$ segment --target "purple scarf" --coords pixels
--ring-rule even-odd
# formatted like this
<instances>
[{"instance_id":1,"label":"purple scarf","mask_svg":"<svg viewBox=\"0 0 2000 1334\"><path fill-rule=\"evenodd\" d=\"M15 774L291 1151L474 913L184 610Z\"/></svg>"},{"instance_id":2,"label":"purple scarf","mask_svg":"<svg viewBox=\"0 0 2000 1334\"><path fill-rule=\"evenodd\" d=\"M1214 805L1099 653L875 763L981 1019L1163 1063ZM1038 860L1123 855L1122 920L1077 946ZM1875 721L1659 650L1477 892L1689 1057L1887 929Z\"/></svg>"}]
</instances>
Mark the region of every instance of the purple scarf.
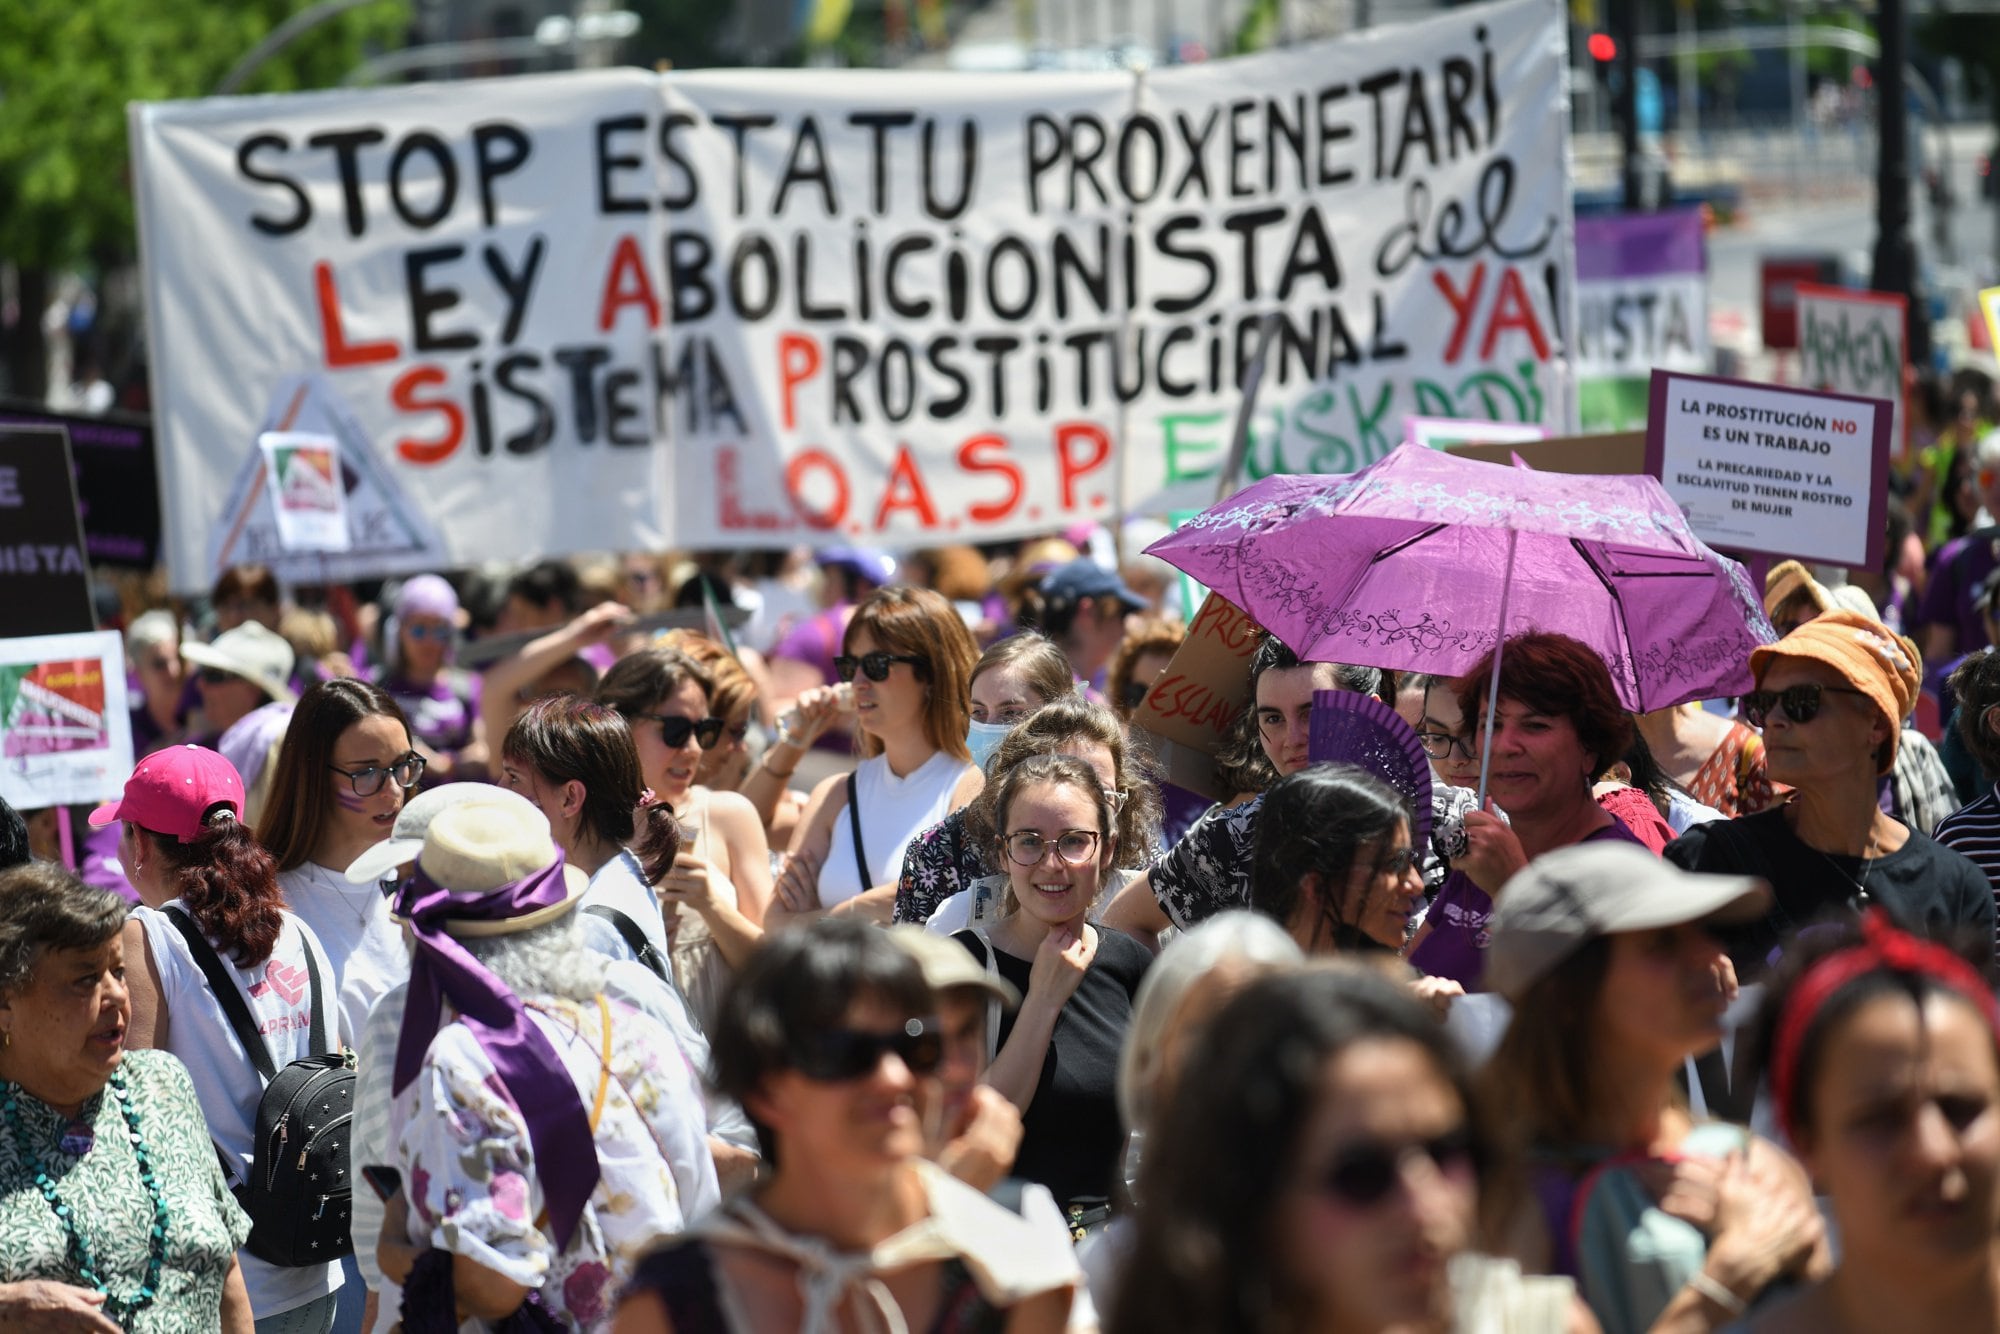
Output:
<instances>
[{"instance_id":1,"label":"purple scarf","mask_svg":"<svg viewBox=\"0 0 2000 1334\"><path fill-rule=\"evenodd\" d=\"M448 1000L489 1058L526 1124L552 1232L559 1249L566 1249L582 1211L600 1177L589 1119L566 1066L513 991L445 932L445 921L502 921L562 902L568 895L560 852L552 866L478 896L456 894L432 882L419 867L401 895L396 912L408 920L416 939L404 1018L396 1051L392 1091L399 1095L417 1075L430 1044L440 1028L443 1001Z\"/></svg>"}]
</instances>

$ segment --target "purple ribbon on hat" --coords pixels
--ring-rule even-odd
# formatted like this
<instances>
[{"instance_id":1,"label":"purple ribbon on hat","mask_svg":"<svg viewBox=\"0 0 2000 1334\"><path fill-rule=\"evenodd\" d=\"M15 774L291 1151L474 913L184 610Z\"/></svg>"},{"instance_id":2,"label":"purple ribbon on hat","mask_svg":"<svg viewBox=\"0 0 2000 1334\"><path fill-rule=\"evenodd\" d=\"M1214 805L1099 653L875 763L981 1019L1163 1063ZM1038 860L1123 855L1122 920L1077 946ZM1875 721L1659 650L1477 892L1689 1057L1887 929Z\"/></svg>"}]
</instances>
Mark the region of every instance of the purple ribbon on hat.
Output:
<instances>
[{"instance_id":1,"label":"purple ribbon on hat","mask_svg":"<svg viewBox=\"0 0 2000 1334\"><path fill-rule=\"evenodd\" d=\"M391 1092L398 1094L418 1075L425 1054L440 1028L443 1002L448 999L493 1065L526 1124L554 1240L565 1250L600 1175L590 1121L565 1064L514 992L445 931L445 921L503 921L558 904L569 898L560 851L554 862L539 872L479 895L458 894L435 883L419 867L400 895L396 912L407 920L416 939L405 1013L396 1051Z\"/></svg>"}]
</instances>

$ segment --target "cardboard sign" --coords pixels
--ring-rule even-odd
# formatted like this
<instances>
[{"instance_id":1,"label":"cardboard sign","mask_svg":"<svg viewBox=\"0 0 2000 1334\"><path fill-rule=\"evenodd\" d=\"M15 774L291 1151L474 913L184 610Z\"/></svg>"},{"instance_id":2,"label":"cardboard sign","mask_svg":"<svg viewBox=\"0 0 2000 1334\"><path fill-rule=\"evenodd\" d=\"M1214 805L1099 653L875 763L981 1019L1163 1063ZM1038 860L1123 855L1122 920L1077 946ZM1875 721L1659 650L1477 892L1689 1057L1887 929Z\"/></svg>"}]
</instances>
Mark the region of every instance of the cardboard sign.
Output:
<instances>
[{"instance_id":1,"label":"cardboard sign","mask_svg":"<svg viewBox=\"0 0 2000 1334\"><path fill-rule=\"evenodd\" d=\"M1132 717L1133 724L1158 740L1154 753L1170 781L1218 801L1234 795L1217 792L1212 773L1212 759L1230 737L1243 710L1253 703L1248 676L1249 663L1263 637L1263 628L1225 598L1211 590L1190 622L1187 636Z\"/></svg>"},{"instance_id":2,"label":"cardboard sign","mask_svg":"<svg viewBox=\"0 0 2000 1334\"><path fill-rule=\"evenodd\" d=\"M1647 468L1683 508L1695 533L1713 547L1850 567L1878 568L1884 547L1891 406L1887 401L1656 371L1646 446Z\"/></svg>"},{"instance_id":3,"label":"cardboard sign","mask_svg":"<svg viewBox=\"0 0 2000 1334\"><path fill-rule=\"evenodd\" d=\"M96 630L88 566L65 430L58 426L0 426L0 638Z\"/></svg>"},{"instance_id":4,"label":"cardboard sign","mask_svg":"<svg viewBox=\"0 0 2000 1334\"><path fill-rule=\"evenodd\" d=\"M1801 284L1796 289L1799 328L1800 382L1805 387L1885 400L1892 404L1891 445L1899 457L1906 447L1902 421L1907 300L1904 295Z\"/></svg>"},{"instance_id":5,"label":"cardboard sign","mask_svg":"<svg viewBox=\"0 0 2000 1334\"><path fill-rule=\"evenodd\" d=\"M103 801L119 796L134 764L122 642L117 632L99 632L0 640L0 797L18 809Z\"/></svg>"},{"instance_id":6,"label":"cardboard sign","mask_svg":"<svg viewBox=\"0 0 2000 1334\"><path fill-rule=\"evenodd\" d=\"M34 424L64 427L68 434L86 546L91 564L151 571L158 560L161 516L151 419L141 414L114 412L96 416L51 413L27 404L0 403L0 425Z\"/></svg>"},{"instance_id":7,"label":"cardboard sign","mask_svg":"<svg viewBox=\"0 0 2000 1334\"><path fill-rule=\"evenodd\" d=\"M359 440L340 435L346 462L364 445L446 548L430 567L591 549L979 542L1209 504L1228 450L1243 368L1266 319L1277 320L1243 473L1351 471L1395 446L1406 414L1540 424L1569 416L1563 332L1573 296L1563 10L1547 0L1496 0L1418 21L1206 64L1064 75L815 69L646 72L634 69L134 106L131 130L173 585L194 590L213 580L211 536L243 525L214 482L238 474L281 383L314 374L353 409ZM322 577L354 578L361 537ZM233 560L263 558L246 534Z\"/></svg>"},{"instance_id":8,"label":"cardboard sign","mask_svg":"<svg viewBox=\"0 0 2000 1334\"><path fill-rule=\"evenodd\" d=\"M1594 475L1631 475L1646 472L1646 435L1642 430L1619 433L1560 437L1511 445L1456 445L1449 452L1488 462L1509 464L1516 458L1539 471Z\"/></svg>"}]
</instances>

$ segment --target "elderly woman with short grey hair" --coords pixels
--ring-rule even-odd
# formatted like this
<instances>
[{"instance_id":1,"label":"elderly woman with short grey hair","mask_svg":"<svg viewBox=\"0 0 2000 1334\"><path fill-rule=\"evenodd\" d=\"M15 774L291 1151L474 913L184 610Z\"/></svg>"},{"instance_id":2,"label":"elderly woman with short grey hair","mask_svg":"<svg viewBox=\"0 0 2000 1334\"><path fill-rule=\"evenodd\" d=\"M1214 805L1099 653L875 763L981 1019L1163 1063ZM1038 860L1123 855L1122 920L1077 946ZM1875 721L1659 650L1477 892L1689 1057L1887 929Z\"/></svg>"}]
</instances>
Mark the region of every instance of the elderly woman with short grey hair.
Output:
<instances>
[{"instance_id":1,"label":"elderly woman with short grey hair","mask_svg":"<svg viewBox=\"0 0 2000 1334\"><path fill-rule=\"evenodd\" d=\"M129 1012L122 931L128 905L115 894L88 888L58 867L36 862L0 873L0 1328L157 1334L220 1330L248 1334L253 1321L236 1253L249 1234L250 1221L227 1191L186 1069L167 1052L125 1050Z\"/></svg>"}]
</instances>

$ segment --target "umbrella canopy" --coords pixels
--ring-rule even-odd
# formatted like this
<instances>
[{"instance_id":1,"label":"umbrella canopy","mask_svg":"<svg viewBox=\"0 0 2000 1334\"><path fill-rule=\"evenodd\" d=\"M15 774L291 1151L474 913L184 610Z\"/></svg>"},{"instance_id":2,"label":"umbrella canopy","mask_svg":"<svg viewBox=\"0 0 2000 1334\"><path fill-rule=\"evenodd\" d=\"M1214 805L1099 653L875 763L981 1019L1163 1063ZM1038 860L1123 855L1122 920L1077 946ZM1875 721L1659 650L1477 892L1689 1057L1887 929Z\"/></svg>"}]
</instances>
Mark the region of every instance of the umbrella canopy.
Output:
<instances>
[{"instance_id":1,"label":"umbrella canopy","mask_svg":"<svg viewBox=\"0 0 2000 1334\"><path fill-rule=\"evenodd\" d=\"M1472 668L1503 636L1533 629L1572 635L1600 653L1626 708L1639 712L1750 690L1749 651L1776 638L1744 569L1701 543L1657 480L1641 476L1579 476L1505 467L1405 445L1354 475L1268 477L1200 515L1147 549L1231 600L1305 658L1459 676Z\"/></svg>"}]
</instances>

